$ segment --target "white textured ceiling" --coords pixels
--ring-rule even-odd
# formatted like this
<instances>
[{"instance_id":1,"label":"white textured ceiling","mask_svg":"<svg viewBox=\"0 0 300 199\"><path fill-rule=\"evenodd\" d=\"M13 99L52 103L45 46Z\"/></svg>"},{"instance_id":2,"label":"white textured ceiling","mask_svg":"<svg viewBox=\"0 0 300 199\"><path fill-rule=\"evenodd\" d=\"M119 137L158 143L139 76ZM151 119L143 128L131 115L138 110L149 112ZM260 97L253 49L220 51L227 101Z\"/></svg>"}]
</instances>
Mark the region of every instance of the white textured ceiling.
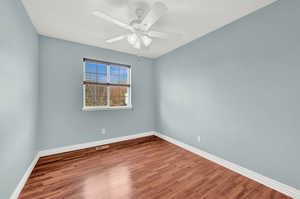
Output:
<instances>
[{"instance_id":1,"label":"white textured ceiling","mask_svg":"<svg viewBox=\"0 0 300 199\"><path fill-rule=\"evenodd\" d=\"M147 57L152 58L158 57L193 40L219 28L263 7L276 1L277 0L159 0L168 6L168 12L154 25L152 29L164 32L172 33L169 39L155 39L150 47L138 51L128 44L126 40L111 44L105 43L105 40L129 32L113 24L92 15L92 11L97 10L103 11L111 16L120 20L128 24L134 18L132 6L132 2L137 0L22 0L23 3L31 19L39 34L52 37L80 43L114 50ZM140 0L152 4L155 0Z\"/></svg>"}]
</instances>

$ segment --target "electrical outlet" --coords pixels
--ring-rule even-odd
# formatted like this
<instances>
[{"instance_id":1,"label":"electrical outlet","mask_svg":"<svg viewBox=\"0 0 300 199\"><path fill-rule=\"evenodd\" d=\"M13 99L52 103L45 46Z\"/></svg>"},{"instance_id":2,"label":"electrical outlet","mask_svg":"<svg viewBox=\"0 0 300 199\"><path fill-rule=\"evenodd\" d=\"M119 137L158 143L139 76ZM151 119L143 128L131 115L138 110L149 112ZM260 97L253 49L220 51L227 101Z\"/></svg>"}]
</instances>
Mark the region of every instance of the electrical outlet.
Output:
<instances>
[{"instance_id":1,"label":"electrical outlet","mask_svg":"<svg viewBox=\"0 0 300 199\"><path fill-rule=\"evenodd\" d=\"M106 134L106 129L104 128L100 128L96 130L97 132L98 133L104 135Z\"/></svg>"},{"instance_id":2,"label":"electrical outlet","mask_svg":"<svg viewBox=\"0 0 300 199\"><path fill-rule=\"evenodd\" d=\"M104 136L106 133L106 129L104 128L103 129L102 127L101 132Z\"/></svg>"},{"instance_id":3,"label":"electrical outlet","mask_svg":"<svg viewBox=\"0 0 300 199\"><path fill-rule=\"evenodd\" d=\"M201 137L199 136L197 138L197 140L200 144L201 140Z\"/></svg>"}]
</instances>

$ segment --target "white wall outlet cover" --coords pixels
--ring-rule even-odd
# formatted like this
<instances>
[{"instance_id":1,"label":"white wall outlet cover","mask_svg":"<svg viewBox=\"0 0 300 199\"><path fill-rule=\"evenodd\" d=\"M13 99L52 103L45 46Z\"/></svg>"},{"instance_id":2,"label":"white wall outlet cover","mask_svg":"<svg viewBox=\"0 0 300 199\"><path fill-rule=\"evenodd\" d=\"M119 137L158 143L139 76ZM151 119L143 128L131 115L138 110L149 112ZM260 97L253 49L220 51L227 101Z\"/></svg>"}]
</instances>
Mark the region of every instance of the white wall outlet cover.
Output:
<instances>
[{"instance_id":1,"label":"white wall outlet cover","mask_svg":"<svg viewBox=\"0 0 300 199\"><path fill-rule=\"evenodd\" d=\"M103 128L102 127L101 132L103 135L106 134L106 130L107 129Z\"/></svg>"},{"instance_id":2,"label":"white wall outlet cover","mask_svg":"<svg viewBox=\"0 0 300 199\"><path fill-rule=\"evenodd\" d=\"M198 143L199 142L201 141L201 137L199 135L197 138Z\"/></svg>"}]
</instances>

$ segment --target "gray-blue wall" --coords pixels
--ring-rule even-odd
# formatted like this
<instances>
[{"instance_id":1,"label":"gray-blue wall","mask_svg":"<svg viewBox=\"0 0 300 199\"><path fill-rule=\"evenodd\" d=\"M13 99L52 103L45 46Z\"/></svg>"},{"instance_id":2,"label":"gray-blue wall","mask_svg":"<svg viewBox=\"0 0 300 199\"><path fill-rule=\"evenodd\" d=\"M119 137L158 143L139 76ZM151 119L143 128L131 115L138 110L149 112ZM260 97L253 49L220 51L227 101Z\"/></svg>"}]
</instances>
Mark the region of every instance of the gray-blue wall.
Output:
<instances>
[{"instance_id":1,"label":"gray-blue wall","mask_svg":"<svg viewBox=\"0 0 300 199\"><path fill-rule=\"evenodd\" d=\"M138 57L122 53L56 39L40 36L40 124L38 140L40 150L45 149L94 141L110 138L145 132L154 130L154 120L153 69L152 60ZM133 110L120 110L85 112L82 111L82 80L83 74L82 70L83 66L82 61L84 57L132 65L132 98ZM101 135L101 128L106 128L106 135Z\"/></svg>"},{"instance_id":2,"label":"gray-blue wall","mask_svg":"<svg viewBox=\"0 0 300 199\"><path fill-rule=\"evenodd\" d=\"M281 1L275 3L223 28L204 37L194 41L158 59L155 65L155 74L157 85L157 107L156 122L158 131L228 160L289 185L300 188L300 162L299 155L300 147L299 143L300 139L300 30L299 22L300 16L300 1L296 0ZM197 135L201 135L201 143L197 142Z\"/></svg>"},{"instance_id":3,"label":"gray-blue wall","mask_svg":"<svg viewBox=\"0 0 300 199\"><path fill-rule=\"evenodd\" d=\"M0 198L8 198L27 169L35 154L36 149L40 150L144 132L156 129L160 132L219 156L299 189L300 185L300 161L298 157L300 134L300 108L298 104L300 100L299 60L300 48L299 8L300 2L296 0L280 1L204 37L194 41L154 61L126 54L37 35L19 0L1 0L0 13L0 88L1 92L0 115ZM132 64L132 92L133 110L125 110L82 112L82 57ZM101 128L106 128L107 134L101 135ZM197 136L201 136L201 142L197 143Z\"/></svg>"},{"instance_id":4,"label":"gray-blue wall","mask_svg":"<svg viewBox=\"0 0 300 199\"><path fill-rule=\"evenodd\" d=\"M0 199L7 199L13 191L33 159L36 151L35 144L37 117L38 93L38 36L29 19L20 1L18 0L1 0L0 5L0 58L1 62L0 67L0 142Z\"/></svg>"}]
</instances>

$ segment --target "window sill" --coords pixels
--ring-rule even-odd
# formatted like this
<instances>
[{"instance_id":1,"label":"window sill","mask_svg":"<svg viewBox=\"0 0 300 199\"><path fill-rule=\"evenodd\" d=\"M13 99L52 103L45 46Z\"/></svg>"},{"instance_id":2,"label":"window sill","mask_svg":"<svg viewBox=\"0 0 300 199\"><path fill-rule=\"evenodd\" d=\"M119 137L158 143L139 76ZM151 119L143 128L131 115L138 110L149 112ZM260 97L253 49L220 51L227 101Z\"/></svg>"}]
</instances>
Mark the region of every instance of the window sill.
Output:
<instances>
[{"instance_id":1,"label":"window sill","mask_svg":"<svg viewBox=\"0 0 300 199\"><path fill-rule=\"evenodd\" d=\"M108 107L84 107L83 106L82 111L87 111L85 112L92 111L96 111L111 110L121 110L132 109L134 108L130 105L131 106L124 106Z\"/></svg>"}]
</instances>

